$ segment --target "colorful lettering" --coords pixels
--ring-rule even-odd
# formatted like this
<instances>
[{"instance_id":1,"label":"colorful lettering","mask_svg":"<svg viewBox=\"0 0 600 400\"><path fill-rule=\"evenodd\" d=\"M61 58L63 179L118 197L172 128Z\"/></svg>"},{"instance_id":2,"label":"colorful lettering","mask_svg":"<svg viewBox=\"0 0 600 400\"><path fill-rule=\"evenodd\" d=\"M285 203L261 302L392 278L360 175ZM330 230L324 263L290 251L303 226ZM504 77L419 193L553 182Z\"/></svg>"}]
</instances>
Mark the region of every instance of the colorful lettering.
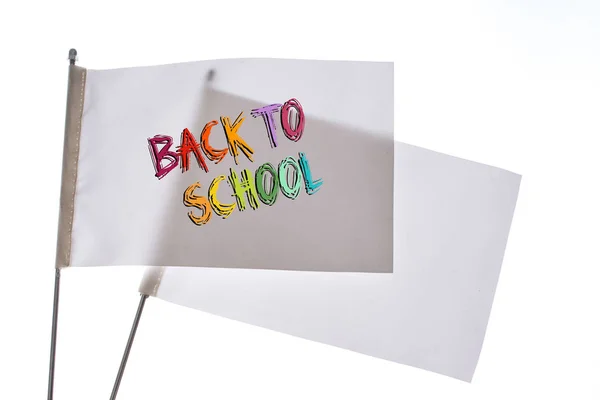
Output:
<instances>
[{"instance_id":1,"label":"colorful lettering","mask_svg":"<svg viewBox=\"0 0 600 400\"><path fill-rule=\"evenodd\" d=\"M281 119L282 128L287 138L295 142L299 141L303 133L305 121L303 110L301 104L295 99L290 99L283 104L280 115ZM291 109L296 110L295 123L295 127L292 127L292 116Z\"/></svg>"},{"instance_id":2,"label":"colorful lettering","mask_svg":"<svg viewBox=\"0 0 600 400\"><path fill-rule=\"evenodd\" d=\"M282 193L287 197L291 199L295 199L299 194L302 183L302 173L300 167L298 163L295 159L291 157L287 157L280 163L278 172L279 178L279 182ZM289 173L288 166L292 166L293 170L291 176L293 182L290 187L289 180L290 175Z\"/></svg>"},{"instance_id":3,"label":"colorful lettering","mask_svg":"<svg viewBox=\"0 0 600 400\"><path fill-rule=\"evenodd\" d=\"M259 167L256 171L255 183L258 194L258 196L262 203L270 206L275 203L279 189L279 181L277 172L271 163L265 163ZM266 183L270 189L269 192L265 186ZM265 177L270 181L265 182ZM268 174L271 178L267 178Z\"/></svg>"},{"instance_id":4,"label":"colorful lettering","mask_svg":"<svg viewBox=\"0 0 600 400\"><path fill-rule=\"evenodd\" d=\"M232 125L229 117L222 117L220 118L222 125L224 129L227 140L230 153L234 158L235 164L238 165L237 155L238 157L238 147L250 161L253 161L252 156L254 151L237 133L244 119L242 116L243 112L241 112L236 119Z\"/></svg>"},{"instance_id":5,"label":"colorful lettering","mask_svg":"<svg viewBox=\"0 0 600 400\"><path fill-rule=\"evenodd\" d=\"M254 117L262 116L265 124L270 142L272 147L277 147L276 129L276 125L273 116L274 113L279 111L281 104L271 104L251 111L251 115Z\"/></svg>"},{"instance_id":6,"label":"colorful lettering","mask_svg":"<svg viewBox=\"0 0 600 400\"><path fill-rule=\"evenodd\" d=\"M185 191L183 198L183 202L186 207L193 207L203 212L201 216L194 215L192 211L188 211L188 216L193 223L200 226L205 224L209 222L212 214L211 208L208 200L203 196L198 196L193 193L196 189L201 187L200 183L196 182L188 187Z\"/></svg>"},{"instance_id":7,"label":"colorful lettering","mask_svg":"<svg viewBox=\"0 0 600 400\"><path fill-rule=\"evenodd\" d=\"M226 155L228 150L227 148L221 149L214 149L209 143L209 138L211 131L212 127L218 124L218 122L213 120L205 125L201 134L201 146L208 159L215 162L217 165Z\"/></svg>"},{"instance_id":8,"label":"colorful lettering","mask_svg":"<svg viewBox=\"0 0 600 400\"><path fill-rule=\"evenodd\" d=\"M306 193L309 195L316 193L320 188L323 183L323 179L312 180L312 175L308 160L305 153L299 152L299 163L304 179Z\"/></svg>"},{"instance_id":9,"label":"colorful lettering","mask_svg":"<svg viewBox=\"0 0 600 400\"><path fill-rule=\"evenodd\" d=\"M194 154L200 168L207 172L208 172L208 168L202 155L200 151L200 146L197 142L192 133L185 127L181 135L181 143L178 149L181 159L181 164L182 172L186 172L189 168L190 158L190 153Z\"/></svg>"},{"instance_id":10,"label":"colorful lettering","mask_svg":"<svg viewBox=\"0 0 600 400\"><path fill-rule=\"evenodd\" d=\"M223 219L227 219L237 207L240 212L245 210L247 202L253 210L257 210L260 202L271 207L276 202L280 191L286 197L293 200L297 198L303 184L307 194L312 195L318 192L324 183L322 178L314 179L306 153L298 152L298 158L288 157L282 160L277 167L268 162L261 165L253 173L248 169L243 169L239 176L232 167L229 171L229 175L219 175L212 180L206 196L195 195L195 190L201 187L199 181L191 185L183 192L183 204L190 209L187 214L190 220L196 225L202 226L208 223L214 213ZM232 123L230 117L220 116L220 122L224 131L227 144L227 148L215 149L210 144L210 137L213 127L219 124L215 119L205 124L198 141L187 127L181 132L181 142L176 151L170 151L174 141L171 136L157 135L147 139L156 177L160 180L180 164L183 173L190 169L190 158L193 153L202 171L209 172L205 158L218 165L230 153L236 165L240 163L238 157L242 153L253 163L254 150L238 133L245 119L242 111ZM272 104L251 110L252 118L262 117L272 149L278 145L275 113L280 112L282 129L286 137L293 142L298 142L303 134L305 126L305 116L300 102L293 97L283 104ZM232 190L236 202L222 203L218 197L220 183L227 181Z\"/></svg>"},{"instance_id":11,"label":"colorful lettering","mask_svg":"<svg viewBox=\"0 0 600 400\"><path fill-rule=\"evenodd\" d=\"M228 178L224 175L220 175L213 180L209 188L209 202L213 209L216 214L226 219L233 211L235 207L235 203L226 204L220 203L217 198L217 194L220 182Z\"/></svg>"},{"instance_id":12,"label":"colorful lettering","mask_svg":"<svg viewBox=\"0 0 600 400\"><path fill-rule=\"evenodd\" d=\"M150 153L156 174L155 175L159 180L161 179L178 165L179 159L179 155L176 153L169 150L174 140L169 136L161 135L157 135L148 139ZM169 163L163 166L162 161L166 159L170 161ZM163 145L163 147L159 150L157 145Z\"/></svg>"},{"instance_id":13,"label":"colorful lettering","mask_svg":"<svg viewBox=\"0 0 600 400\"><path fill-rule=\"evenodd\" d=\"M245 195L246 195L252 209L258 208L258 198L254 181L253 176L248 169L244 169L241 174L242 180L239 180L234 170L230 168L230 174L229 181L233 189L239 211L245 210Z\"/></svg>"}]
</instances>

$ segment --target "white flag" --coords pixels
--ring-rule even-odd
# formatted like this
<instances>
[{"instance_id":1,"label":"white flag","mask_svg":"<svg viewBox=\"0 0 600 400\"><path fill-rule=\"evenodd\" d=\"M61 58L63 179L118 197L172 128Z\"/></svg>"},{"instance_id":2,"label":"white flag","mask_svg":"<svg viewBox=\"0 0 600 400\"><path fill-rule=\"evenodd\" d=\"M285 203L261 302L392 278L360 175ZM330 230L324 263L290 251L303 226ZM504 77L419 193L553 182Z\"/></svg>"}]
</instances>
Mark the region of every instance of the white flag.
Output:
<instances>
[{"instance_id":1,"label":"white flag","mask_svg":"<svg viewBox=\"0 0 600 400\"><path fill-rule=\"evenodd\" d=\"M467 381L472 378L482 346L519 189L520 176L513 173L404 144L397 143L395 149L394 190L394 274L381 274L248 270L169 268L149 268L141 286L141 292L175 303L277 331L432 371Z\"/></svg>"},{"instance_id":2,"label":"white flag","mask_svg":"<svg viewBox=\"0 0 600 400\"><path fill-rule=\"evenodd\" d=\"M393 263L393 63L385 63L253 59L209 61L113 70L92 70L71 66L61 201L57 266L162 265L331 271L391 272Z\"/></svg>"}]
</instances>

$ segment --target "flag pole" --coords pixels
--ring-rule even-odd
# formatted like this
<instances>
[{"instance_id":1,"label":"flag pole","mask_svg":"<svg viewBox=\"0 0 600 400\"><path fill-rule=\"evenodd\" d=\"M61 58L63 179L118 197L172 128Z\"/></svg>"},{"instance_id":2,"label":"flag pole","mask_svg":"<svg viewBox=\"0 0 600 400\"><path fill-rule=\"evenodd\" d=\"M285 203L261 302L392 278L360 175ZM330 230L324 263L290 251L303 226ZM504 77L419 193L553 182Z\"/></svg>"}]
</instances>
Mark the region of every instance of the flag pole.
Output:
<instances>
[{"instance_id":1,"label":"flag pole","mask_svg":"<svg viewBox=\"0 0 600 400\"><path fill-rule=\"evenodd\" d=\"M50 355L49 366L48 391L47 400L53 400L54 381L55 373L56 347L57 339L58 317L61 272L59 267L55 267L55 279L54 290L53 309L51 335ZM76 49L70 49L68 58L70 65L75 65L77 57L77 53Z\"/></svg>"},{"instance_id":2,"label":"flag pole","mask_svg":"<svg viewBox=\"0 0 600 400\"><path fill-rule=\"evenodd\" d=\"M116 399L119 388L124 372L136 333L146 300L149 296L145 294L141 294L141 297L131 330L125 349L122 359L114 385L111 395L110 400L114 400Z\"/></svg>"},{"instance_id":3,"label":"flag pole","mask_svg":"<svg viewBox=\"0 0 600 400\"><path fill-rule=\"evenodd\" d=\"M53 308L52 327L51 338L50 361L49 371L48 392L48 400L52 400L53 398L54 377L55 371L55 363L56 349L57 333L58 311L59 302L60 280L60 268L55 268L55 282L54 295Z\"/></svg>"}]
</instances>

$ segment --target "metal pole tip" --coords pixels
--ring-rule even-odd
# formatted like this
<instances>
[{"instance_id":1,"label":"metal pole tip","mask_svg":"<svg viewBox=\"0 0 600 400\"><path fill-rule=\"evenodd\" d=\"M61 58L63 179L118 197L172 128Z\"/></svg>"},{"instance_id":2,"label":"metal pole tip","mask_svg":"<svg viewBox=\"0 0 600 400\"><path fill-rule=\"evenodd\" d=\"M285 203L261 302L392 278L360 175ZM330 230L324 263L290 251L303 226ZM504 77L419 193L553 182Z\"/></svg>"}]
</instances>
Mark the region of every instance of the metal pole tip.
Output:
<instances>
[{"instance_id":1,"label":"metal pole tip","mask_svg":"<svg viewBox=\"0 0 600 400\"><path fill-rule=\"evenodd\" d=\"M207 82L211 82L214 79L215 71L214 69L210 69L207 74L206 78L207 80Z\"/></svg>"},{"instance_id":2,"label":"metal pole tip","mask_svg":"<svg viewBox=\"0 0 600 400\"><path fill-rule=\"evenodd\" d=\"M77 53L76 49L70 49L69 51L69 55L68 59L69 59L71 65L74 65L76 61L77 57Z\"/></svg>"}]
</instances>

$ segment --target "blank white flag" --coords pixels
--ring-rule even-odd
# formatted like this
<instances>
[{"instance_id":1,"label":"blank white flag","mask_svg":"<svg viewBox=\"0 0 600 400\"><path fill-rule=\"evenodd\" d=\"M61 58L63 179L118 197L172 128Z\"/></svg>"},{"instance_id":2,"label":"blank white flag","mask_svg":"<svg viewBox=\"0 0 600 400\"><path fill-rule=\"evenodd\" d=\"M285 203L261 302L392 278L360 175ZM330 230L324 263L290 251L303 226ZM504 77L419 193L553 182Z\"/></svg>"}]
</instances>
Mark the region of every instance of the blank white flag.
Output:
<instances>
[{"instance_id":1,"label":"blank white flag","mask_svg":"<svg viewBox=\"0 0 600 400\"><path fill-rule=\"evenodd\" d=\"M520 176L510 172L396 142L394 177L394 274L380 274L219 269L153 268L148 270L141 285L141 292L175 303L262 327L470 381L473 375L482 346L519 189Z\"/></svg>"}]
</instances>

